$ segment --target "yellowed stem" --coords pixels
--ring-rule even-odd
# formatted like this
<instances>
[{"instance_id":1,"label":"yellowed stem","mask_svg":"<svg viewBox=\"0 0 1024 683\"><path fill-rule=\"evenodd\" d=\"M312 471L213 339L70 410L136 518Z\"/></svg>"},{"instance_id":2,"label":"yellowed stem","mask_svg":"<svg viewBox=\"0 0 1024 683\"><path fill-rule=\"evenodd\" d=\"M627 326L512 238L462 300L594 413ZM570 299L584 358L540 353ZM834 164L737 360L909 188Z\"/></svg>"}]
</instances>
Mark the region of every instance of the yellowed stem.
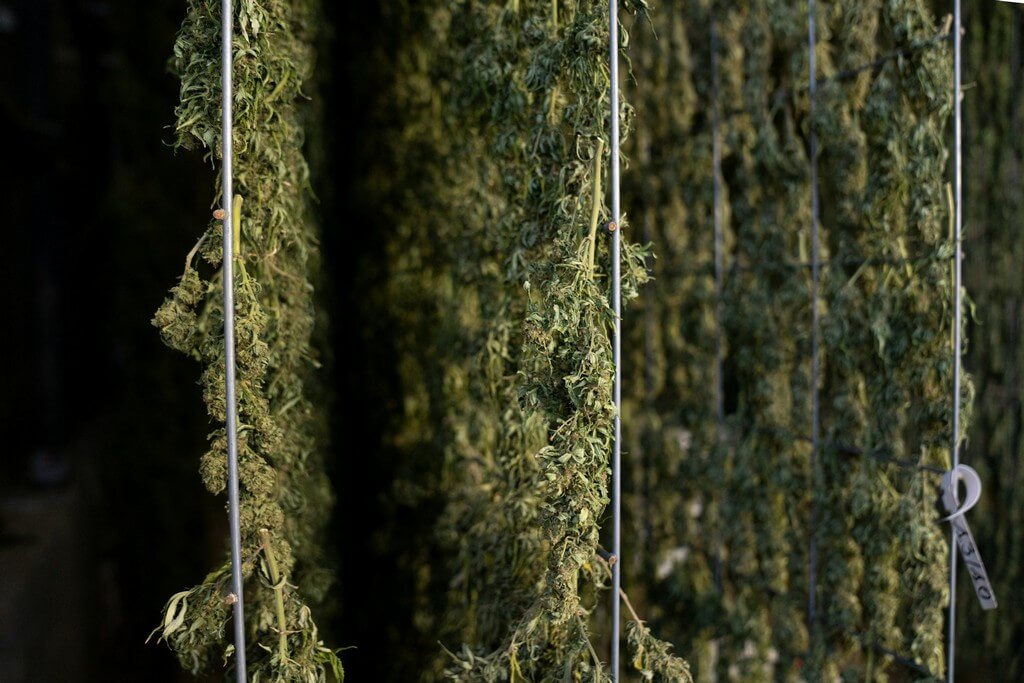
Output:
<instances>
[{"instance_id":1,"label":"yellowed stem","mask_svg":"<svg viewBox=\"0 0 1024 683\"><path fill-rule=\"evenodd\" d=\"M287 660L287 627L283 595L284 581L280 575L275 556L272 549L269 530L264 528L260 530L261 539L272 583L274 587L279 636L279 652L282 662Z\"/></svg>"},{"instance_id":2,"label":"yellowed stem","mask_svg":"<svg viewBox=\"0 0 1024 683\"><path fill-rule=\"evenodd\" d=\"M237 194L233 197L232 216L233 238L233 252L232 256L237 259L241 259L241 220L242 196Z\"/></svg>"},{"instance_id":3,"label":"yellowed stem","mask_svg":"<svg viewBox=\"0 0 1024 683\"><path fill-rule=\"evenodd\" d=\"M644 624L643 620L639 617L626 592L620 587L619 591L620 597L634 621L640 624ZM612 569L609 561L599 555L598 558L605 569L609 578L612 576Z\"/></svg>"},{"instance_id":4,"label":"yellowed stem","mask_svg":"<svg viewBox=\"0 0 1024 683\"><path fill-rule=\"evenodd\" d=\"M590 276L592 280L594 275L597 231L602 197L602 187L601 174L604 146L604 139L599 139L594 157L592 208L588 248L588 260Z\"/></svg>"},{"instance_id":5,"label":"yellowed stem","mask_svg":"<svg viewBox=\"0 0 1024 683\"><path fill-rule=\"evenodd\" d=\"M589 638L590 637L583 637L586 643L595 664L599 669L601 665L601 661ZM586 632L585 626L581 617L577 614L577 624L581 634L585 636Z\"/></svg>"},{"instance_id":6,"label":"yellowed stem","mask_svg":"<svg viewBox=\"0 0 1024 683\"><path fill-rule=\"evenodd\" d=\"M945 186L949 215L948 235L951 242L955 241L955 209L954 198L951 184L947 182ZM955 261L951 259L950 273L951 285L951 291L955 299L956 294L955 289L956 282L955 267L956 269ZM954 244L954 249L958 246Z\"/></svg>"}]
</instances>

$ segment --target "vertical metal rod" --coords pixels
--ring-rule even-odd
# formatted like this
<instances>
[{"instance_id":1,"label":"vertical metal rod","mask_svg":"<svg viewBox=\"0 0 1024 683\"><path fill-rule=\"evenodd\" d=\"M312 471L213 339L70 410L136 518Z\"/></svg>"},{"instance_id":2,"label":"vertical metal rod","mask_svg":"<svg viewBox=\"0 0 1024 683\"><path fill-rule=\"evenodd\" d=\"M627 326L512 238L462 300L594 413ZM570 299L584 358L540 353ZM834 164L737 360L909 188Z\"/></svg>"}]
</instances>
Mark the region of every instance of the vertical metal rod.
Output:
<instances>
[{"instance_id":1,"label":"vertical metal rod","mask_svg":"<svg viewBox=\"0 0 1024 683\"><path fill-rule=\"evenodd\" d=\"M237 438L238 421L237 416L234 319L233 236L234 222L233 208L233 0L222 0L222 209L224 213L223 224L223 288L226 400L226 427L228 450L228 480L229 516L232 574L232 589L236 599L233 605L233 623L236 663L236 681L244 683L247 679L246 652L239 512L239 492Z\"/></svg>"},{"instance_id":2,"label":"vertical metal rod","mask_svg":"<svg viewBox=\"0 0 1024 683\"><path fill-rule=\"evenodd\" d=\"M959 451L961 392L962 260L962 143L961 91L961 0L954 0L953 42L954 48L954 229L955 250L954 269L954 306L952 340L953 364L953 408L951 434L951 459L954 470L959 464ZM955 670L956 588L958 551L955 529L951 529L950 548L949 610L947 648L947 682L953 683Z\"/></svg>"},{"instance_id":3,"label":"vertical metal rod","mask_svg":"<svg viewBox=\"0 0 1024 683\"><path fill-rule=\"evenodd\" d=\"M612 567L613 577L611 664L611 676L613 683L619 680L620 650L621 569L622 565L621 544L621 311L620 266L621 229L620 224L620 156L619 105L619 57L618 0L609 0L610 39L609 44L611 110L610 115L610 134L611 170L610 174L612 219L616 229L612 232L612 305L614 316L613 345L614 383L613 393L615 410L614 421L614 440L612 465L613 551L616 561Z\"/></svg>"},{"instance_id":4,"label":"vertical metal rod","mask_svg":"<svg viewBox=\"0 0 1024 683\"><path fill-rule=\"evenodd\" d=\"M715 21L715 7L713 2L709 8L710 57L712 86L711 98L713 169L713 204L715 319L716 349L714 398L716 414L716 445L720 446L724 435L725 410L724 405L724 358L722 302L723 298L724 246L722 219L722 183L721 172L720 89L718 58L718 39ZM714 580L717 590L722 591L721 534L716 524L714 558Z\"/></svg>"},{"instance_id":5,"label":"vertical metal rod","mask_svg":"<svg viewBox=\"0 0 1024 683\"><path fill-rule=\"evenodd\" d=\"M815 127L815 104L817 85L816 62L816 24L814 0L808 0L809 82L809 151L812 222L811 230L812 288L811 305L812 309L811 356L812 448L810 459L810 466L812 481L812 496L809 563L808 629L813 641L817 613L816 597L817 591L817 569L818 555L817 534L818 512L816 487L818 466L820 431L819 382L819 301L820 291L818 171L817 160L817 137Z\"/></svg>"}]
</instances>

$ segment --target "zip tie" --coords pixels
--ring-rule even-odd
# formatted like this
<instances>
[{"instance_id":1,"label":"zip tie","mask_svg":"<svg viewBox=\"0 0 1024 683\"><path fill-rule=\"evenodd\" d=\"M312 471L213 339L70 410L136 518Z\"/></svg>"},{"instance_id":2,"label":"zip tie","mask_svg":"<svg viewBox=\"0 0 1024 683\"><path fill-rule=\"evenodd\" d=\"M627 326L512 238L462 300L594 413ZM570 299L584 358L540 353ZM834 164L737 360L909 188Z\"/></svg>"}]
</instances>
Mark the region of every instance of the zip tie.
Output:
<instances>
[{"instance_id":1,"label":"zip tie","mask_svg":"<svg viewBox=\"0 0 1024 683\"><path fill-rule=\"evenodd\" d=\"M233 229L237 227L232 216L233 178L233 0L222 0L222 63L222 197L223 227L223 294L225 363L226 432L227 436L229 519L232 573L233 623L236 665L236 682L243 683L247 682L246 648L241 557L237 436L238 424L236 388L233 260L238 255L234 253Z\"/></svg>"}]
</instances>

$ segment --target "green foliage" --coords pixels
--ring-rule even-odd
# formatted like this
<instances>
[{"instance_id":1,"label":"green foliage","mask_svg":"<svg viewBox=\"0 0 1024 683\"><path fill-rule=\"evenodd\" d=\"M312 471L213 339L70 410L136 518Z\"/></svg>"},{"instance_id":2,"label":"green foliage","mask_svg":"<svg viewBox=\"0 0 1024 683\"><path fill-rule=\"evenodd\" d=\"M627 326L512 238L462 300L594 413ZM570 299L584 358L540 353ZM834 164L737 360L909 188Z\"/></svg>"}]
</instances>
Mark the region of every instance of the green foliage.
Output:
<instances>
[{"instance_id":1,"label":"green foliage","mask_svg":"<svg viewBox=\"0 0 1024 683\"><path fill-rule=\"evenodd\" d=\"M643 681L690 681L691 665L671 654L673 642L691 661L695 681L906 680L920 675L885 653L903 653L934 676L942 676L947 557L945 529L934 520L937 471L949 467L952 299L946 140L951 86L948 42L941 26L919 0L818 3L818 103L809 118L806 5L781 2L693 3L649 12L642 3L628 3L623 36L634 71L622 120L630 156L641 163L625 176L623 295L648 294L627 312L625 335L626 551L622 562L628 591L663 641L633 612L626 659ZM440 509L433 535L408 539L399 559L415 578L417 614L411 629L445 646L431 662L416 662L422 681L606 681L607 567L599 557L601 528L607 516L613 373L604 172L608 162L607 4L595 0L389 2L383 15L407 36L389 67L378 168L365 180L367 194L391 226L381 291L368 292L362 305L396 320L397 372L403 396L389 445L400 455L391 499L411 510ZM237 130L243 260L238 270L246 567L260 676L322 676L337 658L321 644L302 596L314 602L327 587L318 566L318 538L328 497L318 458L319 421L306 391L314 366L310 280L316 268L302 154L301 85L308 78L314 6L298 1L241 4ZM213 420L223 421L218 280L190 263L156 321L170 345L202 361L205 396ZM216 17L210 2L195 1L175 54L182 80L179 145L217 149ZM224 656L226 565L170 601L162 628L190 669L210 666ZM712 102L716 97L722 153L724 271L720 298L714 276ZM820 189L821 291L812 301L809 130L817 132ZM812 306L820 312L822 443L812 468L810 447ZM223 432L214 433L202 470L208 487L223 489ZM806 623L810 537L818 537L818 620ZM215 267L219 240L213 223L196 251ZM717 34L718 93L712 88L712 22ZM720 343L726 396L716 394ZM290 629L280 656L281 608ZM1008 360L992 360L985 387ZM1013 425L996 421L1004 447ZM1010 480L1010 459L991 461Z\"/></svg>"},{"instance_id":2,"label":"green foliage","mask_svg":"<svg viewBox=\"0 0 1024 683\"><path fill-rule=\"evenodd\" d=\"M690 5L685 12L652 12L657 39L635 31L637 131L633 156L642 159L642 171L627 176L627 207L658 249L653 290L629 316L625 421L630 450L628 584L645 586L639 603L662 633L688 650L696 680L901 680L913 672L881 654L882 648L904 654L941 676L947 544L933 508L938 475L920 467L948 468L951 372L949 211L945 187L947 118L950 110L951 66L942 28L919 2L818 3L818 90L815 121L808 120L806 5L776 2ZM810 468L811 225L808 130L817 130L821 203L821 386L822 442L815 471ZM723 298L714 296L711 21L717 33L725 264ZM818 620L808 628L806 621L811 506L818 508ZM719 329L724 350L727 416L717 425L715 364Z\"/></svg>"},{"instance_id":3,"label":"green foliage","mask_svg":"<svg viewBox=\"0 0 1024 683\"><path fill-rule=\"evenodd\" d=\"M414 178L402 176L404 209L396 214L391 291L401 319L420 331L401 342L407 414L403 432L413 460L436 438L445 460L436 485L446 502L437 535L450 560L445 623L423 619L448 643L459 643L445 668L451 680L608 680L592 643L590 620L606 578L598 556L599 524L606 505L613 410L607 238L594 228L607 217L599 174L608 162L607 8L603 2L555 3L438 2L415 10L434 31L424 42L413 41L400 60L409 60L397 96L412 104L400 138L407 159L419 165ZM623 291L628 300L646 279L644 249L625 241ZM666 651L646 640L643 661L659 660Z\"/></svg>"},{"instance_id":4,"label":"green foliage","mask_svg":"<svg viewBox=\"0 0 1024 683\"><path fill-rule=\"evenodd\" d=\"M331 498L322 463L324 415L308 400L318 364L309 340L314 328L313 284L317 267L317 230L310 206L309 175L303 155L303 85L311 76L314 56L311 47L320 13L314 0L241 1L236 3L235 66L235 129L236 323L239 420L240 509L250 680L325 681L329 670L339 681L343 674L336 654L321 642L308 604L322 601L331 579L322 565L320 540ZM167 345L201 362L203 395L211 422L225 423L222 287L219 268L222 258L220 222L212 221L187 259L183 276L153 320ZM217 158L220 148L220 4L211 0L193 0L175 45L173 67L181 82L181 102L177 109L176 146L187 149L205 149L209 158ZM233 660L224 632L231 613L229 565L225 563L197 586L171 597L159 633L175 650L184 667L194 672L222 668ZM202 457L200 469L209 492L222 493L226 484L226 430L220 426L210 435L210 450ZM194 259L198 252L210 268Z\"/></svg>"},{"instance_id":5,"label":"green foliage","mask_svg":"<svg viewBox=\"0 0 1024 683\"><path fill-rule=\"evenodd\" d=\"M947 467L950 374L948 205L943 184L950 66L940 27L918 2L841 3L819 8L819 101L815 121L808 120L806 13L788 3L749 3L658 12L633 25L631 98L642 123L630 143L643 168L626 176L626 207L660 258L632 251L637 284L653 271L653 289L626 319L627 551L623 562L629 588L656 627L690 653L698 680L881 679L906 675L880 648L901 652L941 676L946 545L934 511L935 468ZM601 679L585 617L602 617L593 552L605 499L609 374L601 244L592 270L589 227L606 102L599 6L436 2L425 23L441 30L410 50L402 93L417 103L400 139L423 172L404 187L410 214L397 215L391 297L419 332L400 345L407 402L402 434L411 461L443 450L444 464L431 486L446 505L438 536L450 557L446 622L423 620L445 642L461 642L447 670L453 680ZM807 136L813 124L820 140L821 250L822 442L816 470L810 468L810 189ZM726 267L723 297L717 302L713 276L710 21L718 32ZM809 629L806 620L811 506L819 508L819 618ZM638 622L631 630L636 666L645 676L672 669ZM721 425L716 418L715 365L719 333L724 344L730 411ZM871 457L880 452L910 467Z\"/></svg>"},{"instance_id":6,"label":"green foliage","mask_svg":"<svg viewBox=\"0 0 1024 683\"><path fill-rule=\"evenodd\" d=\"M660 683L691 683L692 681L688 664L683 660L670 654L671 645L652 636L650 629L639 620L634 620L627 625L627 637L632 657L632 667L640 673L642 680Z\"/></svg>"}]
</instances>

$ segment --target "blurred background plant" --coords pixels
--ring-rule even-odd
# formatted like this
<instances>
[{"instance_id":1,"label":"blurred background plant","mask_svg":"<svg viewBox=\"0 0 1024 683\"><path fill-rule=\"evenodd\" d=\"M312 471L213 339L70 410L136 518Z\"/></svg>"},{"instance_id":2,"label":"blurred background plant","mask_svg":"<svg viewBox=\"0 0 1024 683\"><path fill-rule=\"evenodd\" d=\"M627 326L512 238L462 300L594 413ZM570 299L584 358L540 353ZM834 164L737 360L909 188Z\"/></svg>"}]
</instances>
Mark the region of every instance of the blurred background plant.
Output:
<instances>
[{"instance_id":1,"label":"blurred background plant","mask_svg":"<svg viewBox=\"0 0 1024 683\"><path fill-rule=\"evenodd\" d=\"M0 110L9 180L0 186L8 258L0 276L8 321L8 359L0 386L0 418L6 438L0 484L0 681L190 680L165 647L143 644L166 598L222 560L226 528L221 501L205 493L197 468L209 431L193 362L162 347L149 321L208 219L216 169L197 155L171 152L178 84L166 67L185 7L170 0L1 0L0 5ZM725 576L731 601L718 600L713 536L686 548L680 541L732 530L737 548L761 515L777 514L700 495L689 481L710 481L736 501L752 493L700 452L750 466L777 507L804 479L780 479L759 454L782 454L796 468L807 446L770 427L801 427L779 417L806 419L807 279L748 269L726 289L730 354L726 405L737 440L717 445L708 371L714 355L709 153L710 19L719 26L727 246L750 245L756 219L765 222L758 248L773 256L806 254L805 96L805 14L771 2L719 4L655 5L650 26L627 18L635 79L625 89L636 110L624 183L633 239L654 242L654 276L630 316L627 408L630 524L627 587L639 613L701 674L756 680L767 660L780 672L839 663L862 678L868 650L859 641L830 636L827 657L803 659L800 528L748 540L770 572L766 587ZM456 570L459 505L487 500L461 496L480 472L452 469L453 457L469 457L481 434L460 441L459 422L492 408L459 379L481 372L458 326L446 309L467 297L464 275L483 275L497 288L496 273L449 269L464 247L501 271L508 265L494 244L460 241L466 225L499 214L471 214L509 201L486 185L455 219L435 183L453 139L439 139L433 121L452 106L478 112L487 90L452 92L460 81L440 68L481 34L437 41L464 3L394 1L381 3L324 3L333 34L323 33L318 77L327 122L309 155L323 223L324 282L319 301L335 324L318 340L331 386L332 453L327 465L337 502L325 552L338 575L320 629L332 645L356 647L344 656L350 680L437 680L448 659L437 640L457 653L502 614L469 611L457 591L475 579ZM970 518L1004 607L982 615L969 589L960 590L959 680L1018 680L1024 619L1009 608L1022 564L1021 488L1024 254L1015 221L1020 212L1022 16L1013 6L989 1L965 6L965 281L972 300L966 365L977 389L964 460L980 469L987 493ZM919 117L946 141L947 63L941 44L921 59L886 66L821 92L823 227L829 259L899 248L874 233L862 244L840 237L872 212L890 211L871 179L913 177L903 196L935 210L924 246L939 251L946 231L941 149L905 149L908 166L885 169L887 136L906 144ZM944 328L935 328L929 352L895 367L864 365L862 343L833 344L866 335L865 320L884 303L897 320L909 300L896 288L870 305L842 296L852 272L823 280L832 320L822 328L832 354L826 382L850 401L826 405L827 438L861 435L891 397L870 384L894 370L902 387L938 355ZM821 8L822 76L869 62L902 45L943 33L946 3L838 3ZM835 613L883 638L901 618L880 588L895 582L892 546L876 543L888 520L924 519L927 509L894 508L891 496L880 502L885 515L853 529L847 570L824 579ZM918 483L836 461L838 525L864 519L864 482L886 481L906 492ZM908 458L918 457L916 426L874 425L900 434ZM759 122L782 133L776 156L766 156ZM922 267L910 286L938 285L944 266ZM872 675L909 676L880 654ZM941 416L920 405L926 430L941 434ZM562 84L549 101L556 115L571 104ZM755 307L776 309L773 319L744 315ZM921 660L938 661L931 644L918 644ZM916 17L910 34L899 34L900 17ZM474 344L501 331L472 328ZM892 92L916 87L919 94L902 102ZM488 130L471 144L499 144ZM480 72L481 82L500 81L503 73ZM550 29L530 25L532 41Z\"/></svg>"}]
</instances>

